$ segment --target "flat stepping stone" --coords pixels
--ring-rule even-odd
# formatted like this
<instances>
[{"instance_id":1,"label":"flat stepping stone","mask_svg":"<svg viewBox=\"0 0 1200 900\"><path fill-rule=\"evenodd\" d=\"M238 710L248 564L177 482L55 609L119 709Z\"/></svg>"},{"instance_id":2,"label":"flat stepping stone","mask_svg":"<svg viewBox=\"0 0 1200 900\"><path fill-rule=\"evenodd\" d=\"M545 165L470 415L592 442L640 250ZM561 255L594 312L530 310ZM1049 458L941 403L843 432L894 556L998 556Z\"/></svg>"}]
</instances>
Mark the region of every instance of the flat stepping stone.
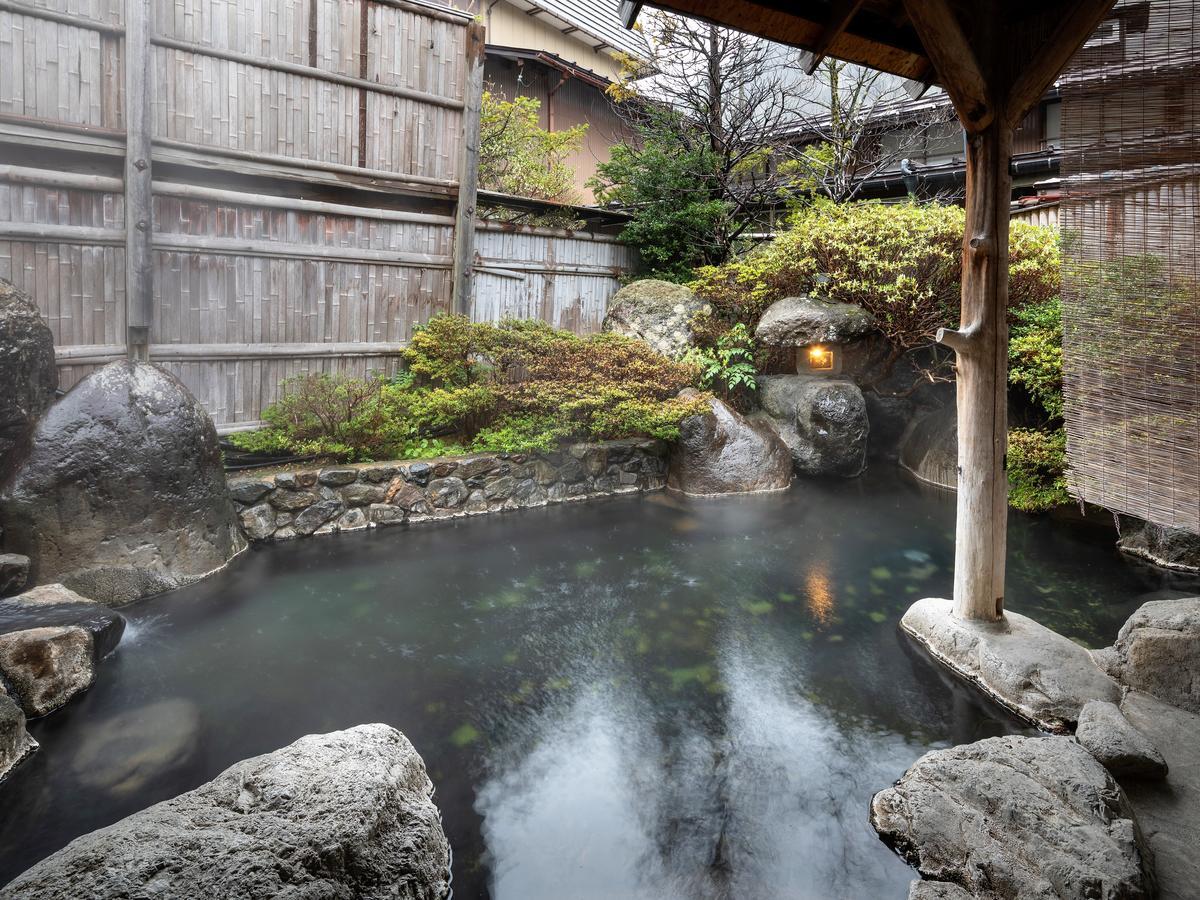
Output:
<instances>
[{"instance_id":1,"label":"flat stepping stone","mask_svg":"<svg viewBox=\"0 0 1200 900\"><path fill-rule=\"evenodd\" d=\"M1120 686L1100 669L1089 651L1065 637L1021 614L1006 611L1003 620L996 623L962 620L953 616L951 600L927 598L917 601L902 618L901 627L926 648L934 658L973 683L1006 708L1044 730L1057 733L1070 733L1084 704L1093 699L1120 702Z\"/></svg>"},{"instance_id":2,"label":"flat stepping stone","mask_svg":"<svg viewBox=\"0 0 1200 900\"><path fill-rule=\"evenodd\" d=\"M1160 779L1167 777L1168 767L1162 755L1152 742L1130 724L1117 705L1106 701L1089 701L1081 710L1076 733L1077 741L1116 777Z\"/></svg>"}]
</instances>

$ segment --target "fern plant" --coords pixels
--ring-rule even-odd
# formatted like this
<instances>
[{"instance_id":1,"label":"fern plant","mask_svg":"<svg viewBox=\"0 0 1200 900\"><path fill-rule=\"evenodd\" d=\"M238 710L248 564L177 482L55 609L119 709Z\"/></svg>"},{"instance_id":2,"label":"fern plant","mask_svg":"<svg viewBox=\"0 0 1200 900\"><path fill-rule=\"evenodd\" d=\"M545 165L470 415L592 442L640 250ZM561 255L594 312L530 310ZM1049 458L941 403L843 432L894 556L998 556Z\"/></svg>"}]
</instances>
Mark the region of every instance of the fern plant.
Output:
<instances>
[{"instance_id":1,"label":"fern plant","mask_svg":"<svg viewBox=\"0 0 1200 900\"><path fill-rule=\"evenodd\" d=\"M727 399L738 400L745 397L748 392L756 390L758 373L754 363L754 347L753 338L745 324L740 322L719 336L714 347L689 347L680 358L680 362L697 367L699 374L699 386L719 392Z\"/></svg>"}]
</instances>

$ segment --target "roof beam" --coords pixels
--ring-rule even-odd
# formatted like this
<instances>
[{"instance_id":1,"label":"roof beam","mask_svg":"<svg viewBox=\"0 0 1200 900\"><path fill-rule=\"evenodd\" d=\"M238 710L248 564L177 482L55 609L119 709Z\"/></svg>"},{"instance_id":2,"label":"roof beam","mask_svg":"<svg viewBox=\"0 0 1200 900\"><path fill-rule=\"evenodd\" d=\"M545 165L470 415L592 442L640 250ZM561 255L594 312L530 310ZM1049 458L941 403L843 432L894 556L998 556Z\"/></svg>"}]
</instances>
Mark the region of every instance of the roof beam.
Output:
<instances>
[{"instance_id":1,"label":"roof beam","mask_svg":"<svg viewBox=\"0 0 1200 900\"><path fill-rule=\"evenodd\" d=\"M1006 114L1010 123L1016 124L1053 83L1070 59L1092 34L1114 5L1114 0L1077 0L1068 10L1056 13L1054 27L1035 54L1028 57L1010 91L1006 104Z\"/></svg>"},{"instance_id":2,"label":"roof beam","mask_svg":"<svg viewBox=\"0 0 1200 900\"><path fill-rule=\"evenodd\" d=\"M866 0L833 0L824 30L810 51L804 66L807 75L813 75L834 42L846 29Z\"/></svg>"},{"instance_id":3,"label":"roof beam","mask_svg":"<svg viewBox=\"0 0 1200 900\"><path fill-rule=\"evenodd\" d=\"M947 0L904 0L904 6L938 76L938 81L948 93L959 117L968 133L981 132L995 117L989 85L977 58Z\"/></svg>"}]
</instances>

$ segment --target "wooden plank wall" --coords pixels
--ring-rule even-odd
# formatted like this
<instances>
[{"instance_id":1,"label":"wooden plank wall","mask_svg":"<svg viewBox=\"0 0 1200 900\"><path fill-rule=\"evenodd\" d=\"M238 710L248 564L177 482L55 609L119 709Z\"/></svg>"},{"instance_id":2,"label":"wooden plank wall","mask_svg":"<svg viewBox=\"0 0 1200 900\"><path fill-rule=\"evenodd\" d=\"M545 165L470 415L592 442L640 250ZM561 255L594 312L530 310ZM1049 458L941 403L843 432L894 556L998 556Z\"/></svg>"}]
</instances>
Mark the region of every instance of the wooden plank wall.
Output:
<instances>
[{"instance_id":1,"label":"wooden plank wall","mask_svg":"<svg viewBox=\"0 0 1200 900\"><path fill-rule=\"evenodd\" d=\"M609 236L550 229L506 226L481 222L477 228L475 291L472 318L477 321L496 321L505 317L542 319L555 326L584 334L600 331L608 300L619 287L619 277L634 270L637 261L634 250Z\"/></svg>"},{"instance_id":2,"label":"wooden plank wall","mask_svg":"<svg viewBox=\"0 0 1200 900\"><path fill-rule=\"evenodd\" d=\"M454 210L463 129L465 14L412 0L152 0L153 278L150 357L181 377L222 426L252 423L278 395L280 381L298 373L392 371L413 327L450 308ZM125 0L0 0L0 274L34 296L54 331L63 387L69 387L99 365L126 356L125 233L123 178ZM535 229L500 229L480 223L474 318L533 315L583 332L597 329L619 273L632 267L632 254L610 239ZM70 150L70 163L40 162L33 145Z\"/></svg>"}]
</instances>

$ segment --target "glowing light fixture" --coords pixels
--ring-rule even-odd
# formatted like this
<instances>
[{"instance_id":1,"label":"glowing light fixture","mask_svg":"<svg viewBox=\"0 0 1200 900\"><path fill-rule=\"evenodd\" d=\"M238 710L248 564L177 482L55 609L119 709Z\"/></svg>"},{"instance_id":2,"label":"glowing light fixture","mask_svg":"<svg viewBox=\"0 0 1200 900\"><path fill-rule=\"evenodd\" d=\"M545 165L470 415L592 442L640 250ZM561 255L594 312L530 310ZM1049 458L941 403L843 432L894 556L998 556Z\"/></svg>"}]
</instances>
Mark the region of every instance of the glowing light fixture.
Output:
<instances>
[{"instance_id":1,"label":"glowing light fixture","mask_svg":"<svg viewBox=\"0 0 1200 900\"><path fill-rule=\"evenodd\" d=\"M814 345L808 348L806 357L807 365L810 370L821 371L832 371L834 368L834 353L833 349L824 347L819 345Z\"/></svg>"}]
</instances>

